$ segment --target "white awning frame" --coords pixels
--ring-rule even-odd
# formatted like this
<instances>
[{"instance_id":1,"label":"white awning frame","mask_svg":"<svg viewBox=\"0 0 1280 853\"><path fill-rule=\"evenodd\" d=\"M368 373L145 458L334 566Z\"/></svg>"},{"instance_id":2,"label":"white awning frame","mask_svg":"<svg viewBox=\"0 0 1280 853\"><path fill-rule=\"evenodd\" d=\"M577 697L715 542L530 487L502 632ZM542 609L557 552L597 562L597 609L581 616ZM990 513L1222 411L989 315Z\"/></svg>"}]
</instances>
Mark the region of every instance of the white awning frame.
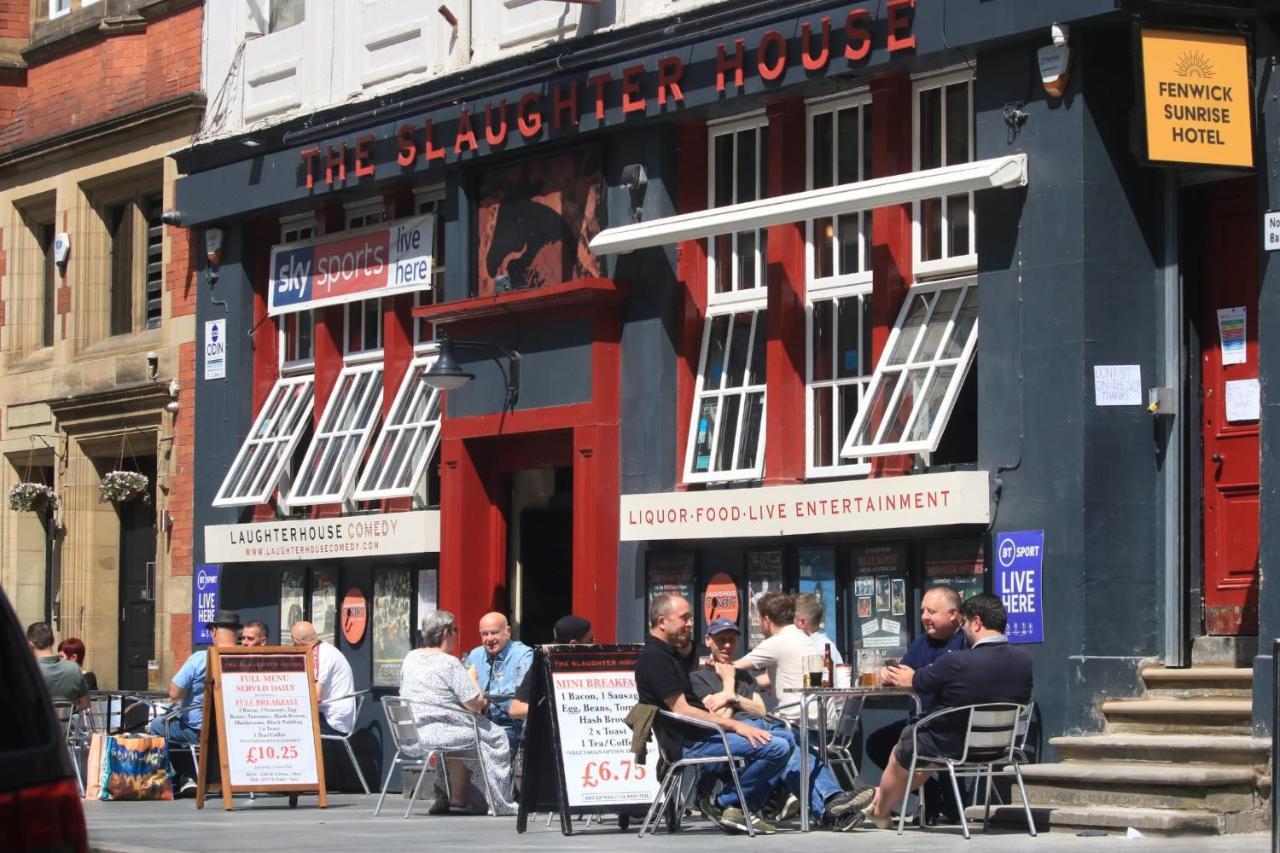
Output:
<instances>
[{"instance_id":1,"label":"white awning frame","mask_svg":"<svg viewBox=\"0 0 1280 853\"><path fill-rule=\"evenodd\" d=\"M1027 154L1020 153L995 158L834 186L725 206L605 229L590 241L589 247L597 255L623 253L690 240L906 203L929 198L986 189L1022 187L1029 183Z\"/></svg>"}]
</instances>

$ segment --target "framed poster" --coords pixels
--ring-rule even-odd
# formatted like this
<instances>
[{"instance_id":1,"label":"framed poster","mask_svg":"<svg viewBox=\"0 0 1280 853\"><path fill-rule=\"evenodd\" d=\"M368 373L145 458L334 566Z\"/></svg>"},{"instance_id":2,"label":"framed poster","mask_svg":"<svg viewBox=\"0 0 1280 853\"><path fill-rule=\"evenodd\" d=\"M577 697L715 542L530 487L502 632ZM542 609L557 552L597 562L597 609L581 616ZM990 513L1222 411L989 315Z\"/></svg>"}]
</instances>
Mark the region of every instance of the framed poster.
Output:
<instances>
[{"instance_id":1,"label":"framed poster","mask_svg":"<svg viewBox=\"0 0 1280 853\"><path fill-rule=\"evenodd\" d=\"M675 594L685 598L694 604L695 568L695 556L693 551L648 551L646 555L646 615L649 603L659 594Z\"/></svg>"},{"instance_id":2,"label":"framed poster","mask_svg":"<svg viewBox=\"0 0 1280 853\"><path fill-rule=\"evenodd\" d=\"M417 598L416 621L413 627L414 631L414 647L420 645L421 636L420 636L422 621L426 615L438 609L438 573L436 569L426 569L417 571Z\"/></svg>"},{"instance_id":3,"label":"framed poster","mask_svg":"<svg viewBox=\"0 0 1280 853\"><path fill-rule=\"evenodd\" d=\"M911 641L915 620L907 611L910 575L905 544L885 544L884 545L854 546L851 553L852 610L854 614L851 646L855 649L881 649L890 656L900 656Z\"/></svg>"},{"instance_id":4,"label":"framed poster","mask_svg":"<svg viewBox=\"0 0 1280 853\"><path fill-rule=\"evenodd\" d=\"M823 623L822 628L839 646L844 644L836 617L836 573L835 550L831 548L803 548L798 551L799 576L798 581L798 592L803 593L811 593L818 596L823 606Z\"/></svg>"},{"instance_id":5,"label":"framed poster","mask_svg":"<svg viewBox=\"0 0 1280 853\"><path fill-rule=\"evenodd\" d=\"M747 577L747 618L748 648L753 647L764 640L756 604L761 597L770 592L785 591L783 560L783 551L778 549L746 551Z\"/></svg>"},{"instance_id":6,"label":"framed poster","mask_svg":"<svg viewBox=\"0 0 1280 853\"><path fill-rule=\"evenodd\" d=\"M590 240L599 232L602 178L600 148L591 146L487 170L480 176L476 214L478 256L477 273L478 296L491 296L497 291L499 278L506 276L505 288L515 290L540 287L600 275L600 261L589 248Z\"/></svg>"},{"instance_id":7,"label":"framed poster","mask_svg":"<svg viewBox=\"0 0 1280 853\"><path fill-rule=\"evenodd\" d=\"M310 618L320 639L332 645L335 644L337 628L337 569L311 569L311 578Z\"/></svg>"},{"instance_id":8,"label":"framed poster","mask_svg":"<svg viewBox=\"0 0 1280 853\"><path fill-rule=\"evenodd\" d=\"M279 637L282 645L290 638L290 630L293 624L304 619L306 612L306 600L305 591L306 577L303 568L290 568L284 570L281 575L280 630Z\"/></svg>"},{"instance_id":9,"label":"framed poster","mask_svg":"<svg viewBox=\"0 0 1280 853\"><path fill-rule=\"evenodd\" d=\"M717 619L728 619L738 624L741 610L739 589L736 580L726 572L717 572L708 580L703 597L703 626L709 625Z\"/></svg>"},{"instance_id":10,"label":"framed poster","mask_svg":"<svg viewBox=\"0 0 1280 853\"><path fill-rule=\"evenodd\" d=\"M983 538L926 541L924 551L925 576L928 586L945 585L952 587L966 600L982 593L985 588L985 551Z\"/></svg>"},{"instance_id":11,"label":"framed poster","mask_svg":"<svg viewBox=\"0 0 1280 853\"><path fill-rule=\"evenodd\" d=\"M385 570L375 573L373 611L373 687L399 687L401 663L412 648L410 611L414 595L412 587L412 569L405 568Z\"/></svg>"}]
</instances>

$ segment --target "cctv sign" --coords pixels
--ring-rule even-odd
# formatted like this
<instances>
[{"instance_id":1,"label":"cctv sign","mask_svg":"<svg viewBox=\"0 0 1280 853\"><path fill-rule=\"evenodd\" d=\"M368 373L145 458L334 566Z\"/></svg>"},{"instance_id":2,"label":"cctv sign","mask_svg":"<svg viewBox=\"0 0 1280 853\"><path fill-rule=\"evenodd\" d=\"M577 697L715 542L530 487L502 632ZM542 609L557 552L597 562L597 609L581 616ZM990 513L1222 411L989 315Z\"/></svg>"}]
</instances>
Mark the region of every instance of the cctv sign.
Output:
<instances>
[{"instance_id":1,"label":"cctv sign","mask_svg":"<svg viewBox=\"0 0 1280 853\"><path fill-rule=\"evenodd\" d=\"M999 533L996 537L995 558L995 590L1004 604L1008 619L1006 634L1010 642L1035 643L1044 641L1043 617L1044 613L1042 581L1044 530Z\"/></svg>"},{"instance_id":2,"label":"cctv sign","mask_svg":"<svg viewBox=\"0 0 1280 853\"><path fill-rule=\"evenodd\" d=\"M208 321L205 324L204 347L204 379L208 380L225 378L227 350L226 318Z\"/></svg>"},{"instance_id":3,"label":"cctv sign","mask_svg":"<svg viewBox=\"0 0 1280 853\"><path fill-rule=\"evenodd\" d=\"M430 289L433 267L434 213L425 216L321 238L276 246L272 249L269 301L269 314L277 315L382 296Z\"/></svg>"}]
</instances>

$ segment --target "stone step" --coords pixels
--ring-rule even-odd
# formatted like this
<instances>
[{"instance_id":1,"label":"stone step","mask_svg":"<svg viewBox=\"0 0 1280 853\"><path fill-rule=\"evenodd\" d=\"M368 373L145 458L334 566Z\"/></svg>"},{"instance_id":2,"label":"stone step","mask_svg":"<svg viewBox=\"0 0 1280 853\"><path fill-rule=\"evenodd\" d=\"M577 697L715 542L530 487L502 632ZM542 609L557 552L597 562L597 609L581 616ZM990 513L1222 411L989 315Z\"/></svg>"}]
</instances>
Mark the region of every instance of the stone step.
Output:
<instances>
[{"instance_id":1,"label":"stone step","mask_svg":"<svg viewBox=\"0 0 1280 853\"><path fill-rule=\"evenodd\" d=\"M1140 672L1149 696L1161 696L1210 697L1225 696L1252 697L1253 672L1251 668L1224 666L1201 666L1186 668L1168 668L1156 665L1144 667Z\"/></svg>"},{"instance_id":2,"label":"stone step","mask_svg":"<svg viewBox=\"0 0 1280 853\"><path fill-rule=\"evenodd\" d=\"M1046 805L1075 807L1093 806L1200 810L1219 813L1252 811L1261 801L1254 791L1259 776L1253 767L1225 765L1174 765L1164 762L1109 762L1072 761L1028 766L1021 768L1029 796L1033 801Z\"/></svg>"},{"instance_id":3,"label":"stone step","mask_svg":"<svg viewBox=\"0 0 1280 853\"><path fill-rule=\"evenodd\" d=\"M1194 638L1192 648L1192 666L1211 665L1220 665L1242 667L1252 667L1254 657L1258 654L1258 637L1250 637L1206 636Z\"/></svg>"},{"instance_id":4,"label":"stone step","mask_svg":"<svg viewBox=\"0 0 1280 853\"><path fill-rule=\"evenodd\" d=\"M1226 732L1248 734L1252 728L1252 698L1224 696L1203 698L1179 698L1165 697L1107 700L1100 703L1100 710L1107 719L1107 732Z\"/></svg>"},{"instance_id":5,"label":"stone step","mask_svg":"<svg viewBox=\"0 0 1280 853\"><path fill-rule=\"evenodd\" d=\"M1054 806L1031 802L1033 820L1039 831L1060 827L1072 830L1088 828L1124 834L1130 826L1148 835L1161 836L1188 835L1211 835L1254 832L1264 829L1264 818L1256 813L1222 814L1209 811L1185 809L1163 809L1098 806ZM1020 805L992 806L992 824L1011 829L1025 828L1026 822L1024 812ZM966 808L966 815L971 821L980 825L984 814L983 806Z\"/></svg>"},{"instance_id":6,"label":"stone step","mask_svg":"<svg viewBox=\"0 0 1280 853\"><path fill-rule=\"evenodd\" d=\"M1050 745L1057 749L1064 761L1165 762L1176 765L1194 763L1261 767L1266 765L1271 746L1270 739L1242 735L1200 734L1152 734L1128 733L1061 737L1050 738Z\"/></svg>"}]
</instances>

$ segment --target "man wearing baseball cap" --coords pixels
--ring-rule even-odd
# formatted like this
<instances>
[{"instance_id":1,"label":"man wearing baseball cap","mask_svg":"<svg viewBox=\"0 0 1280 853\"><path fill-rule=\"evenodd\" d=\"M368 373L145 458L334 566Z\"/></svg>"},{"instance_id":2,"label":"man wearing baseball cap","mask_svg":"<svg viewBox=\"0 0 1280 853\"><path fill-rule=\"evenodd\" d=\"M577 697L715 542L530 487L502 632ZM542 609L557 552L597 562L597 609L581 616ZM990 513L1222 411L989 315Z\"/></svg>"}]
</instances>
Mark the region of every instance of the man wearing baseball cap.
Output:
<instances>
[{"instance_id":1,"label":"man wearing baseball cap","mask_svg":"<svg viewBox=\"0 0 1280 853\"><path fill-rule=\"evenodd\" d=\"M572 614L560 618L553 627L554 642L558 644L590 644L594 643L591 623L584 617ZM534 675L534 669L531 665L518 687L508 710L509 715L514 719L527 719Z\"/></svg>"},{"instance_id":2,"label":"man wearing baseball cap","mask_svg":"<svg viewBox=\"0 0 1280 853\"><path fill-rule=\"evenodd\" d=\"M738 623L726 618L720 618L710 622L705 639L712 661L691 674L693 689L710 712L752 722L771 730L775 738L784 738L791 746L790 756L777 781L789 793L775 819L784 820L794 817L799 812L800 772L800 753L793 734L783 725L765 720L766 706L749 674L733 665L741 633ZM853 793L844 791L830 770L814 756L811 760L810 809L820 824L839 830L852 829L863 821L861 810L870 802L875 790L867 786Z\"/></svg>"},{"instance_id":3,"label":"man wearing baseball cap","mask_svg":"<svg viewBox=\"0 0 1280 853\"><path fill-rule=\"evenodd\" d=\"M178 758L185 758L190 766L190 751L183 749L173 752L172 747L176 745L184 747L199 744L201 729L208 653L206 648L192 653L174 676L169 687L169 700L180 703L177 710L153 720L149 727L150 734L164 736L169 744L175 772L173 783L176 797L192 795L196 787L194 766L180 768ZM213 645L220 648L237 647L237 635L242 626L239 614L235 611L219 609L207 624L213 636Z\"/></svg>"}]
</instances>

